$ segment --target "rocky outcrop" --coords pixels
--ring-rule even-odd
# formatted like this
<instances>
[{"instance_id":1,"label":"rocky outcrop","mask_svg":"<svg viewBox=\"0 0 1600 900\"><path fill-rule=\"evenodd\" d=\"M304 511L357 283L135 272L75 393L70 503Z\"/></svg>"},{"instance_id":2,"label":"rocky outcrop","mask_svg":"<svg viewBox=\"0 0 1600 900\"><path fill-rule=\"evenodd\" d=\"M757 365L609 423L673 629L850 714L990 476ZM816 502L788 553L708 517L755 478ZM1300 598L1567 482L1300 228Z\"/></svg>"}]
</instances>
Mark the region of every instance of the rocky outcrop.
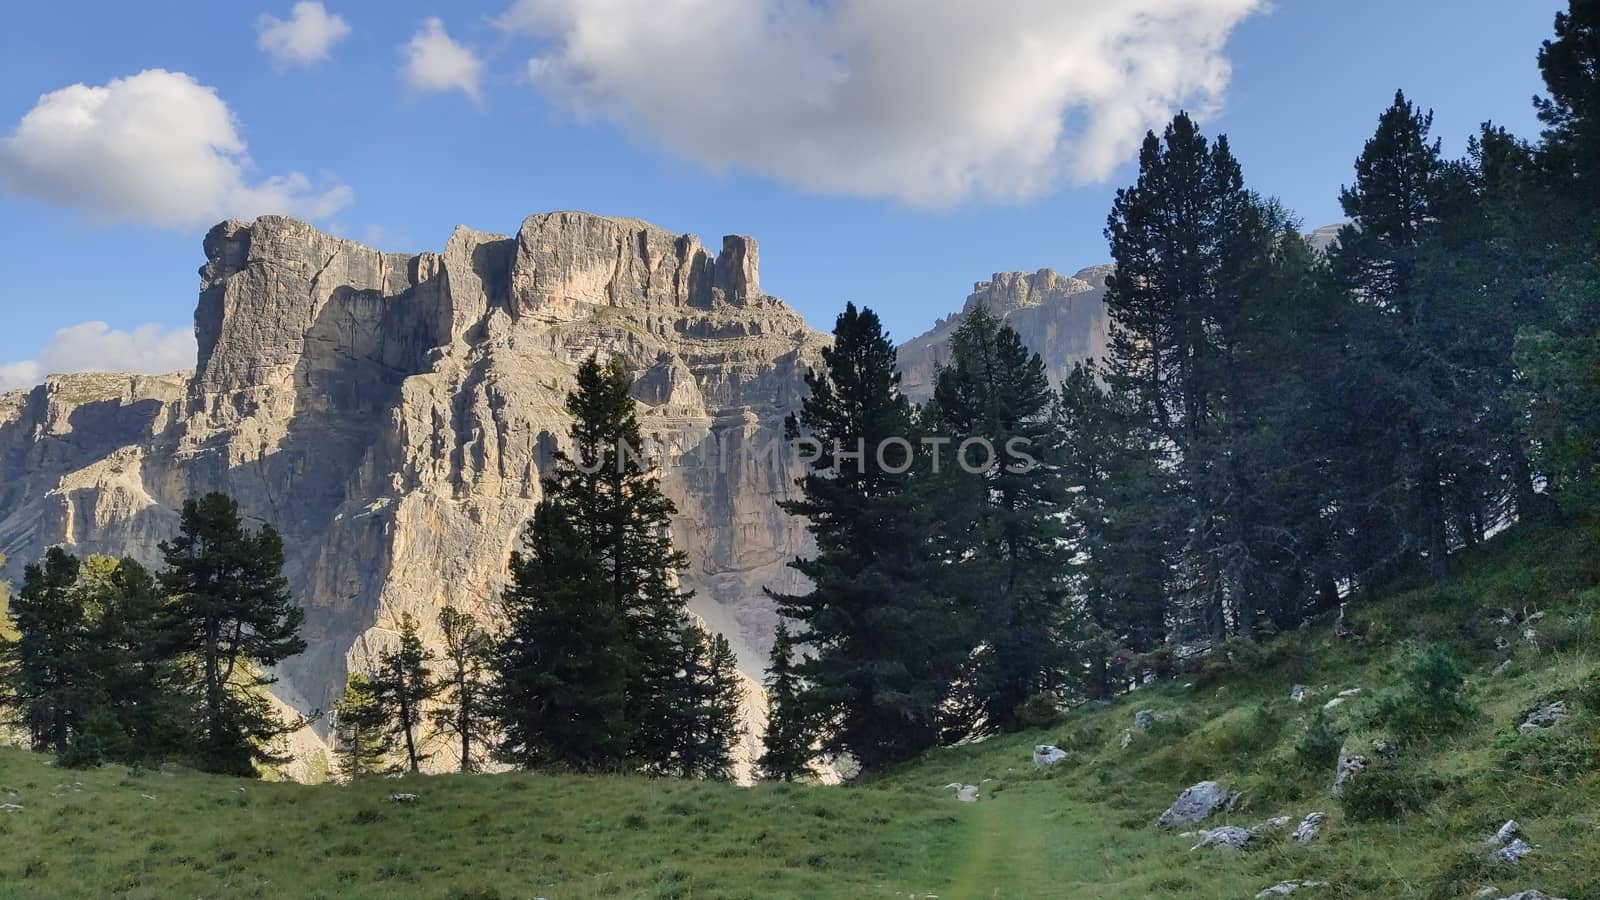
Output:
<instances>
[{"instance_id":1,"label":"rocky outcrop","mask_svg":"<svg viewBox=\"0 0 1600 900\"><path fill-rule=\"evenodd\" d=\"M931 398L937 370L949 361L949 341L967 313L982 306L1014 328L1028 347L1041 355L1052 383L1057 383L1070 372L1073 364L1089 358L1105 357L1108 323L1103 300L1105 279L1112 267L1103 265L1086 268L1069 278L1047 268L1034 273L996 273L991 280L977 283L960 312L939 320L931 330L903 344L898 351L903 391L916 403Z\"/></svg>"},{"instance_id":2,"label":"rocky outcrop","mask_svg":"<svg viewBox=\"0 0 1600 900\"><path fill-rule=\"evenodd\" d=\"M456 228L441 253L386 254L282 216L223 223L207 234L195 326L200 351L194 373L166 377L70 376L0 398L0 547L16 569L52 544L151 559L185 498L218 489L235 496L246 513L283 531L291 587L306 610L307 652L285 664L279 699L302 710L330 707L347 670L381 647L403 611L431 626L445 603L489 616L520 527L541 495L540 477L567 433L564 400L578 363L591 353L620 358L634 375L644 432L655 442L665 490L678 506L673 539L689 554L694 613L734 642L746 674L758 674L777 618L762 590L800 587L785 562L809 549L804 523L779 512L777 502L791 495L798 464L781 450L782 418L796 407L824 339L781 301L761 292L756 241L730 236L714 254L691 235L677 235L640 221L562 211L529 217L513 237Z\"/></svg>"}]
</instances>

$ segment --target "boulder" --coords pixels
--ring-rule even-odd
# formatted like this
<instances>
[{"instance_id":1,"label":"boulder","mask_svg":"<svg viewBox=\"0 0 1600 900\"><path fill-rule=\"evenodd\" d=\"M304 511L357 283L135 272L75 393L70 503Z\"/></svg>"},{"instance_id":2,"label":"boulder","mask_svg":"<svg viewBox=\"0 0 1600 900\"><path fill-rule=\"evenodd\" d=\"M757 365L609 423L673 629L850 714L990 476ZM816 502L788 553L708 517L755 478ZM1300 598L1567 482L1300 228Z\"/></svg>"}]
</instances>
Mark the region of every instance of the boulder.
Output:
<instances>
[{"instance_id":1,"label":"boulder","mask_svg":"<svg viewBox=\"0 0 1600 900\"><path fill-rule=\"evenodd\" d=\"M1162 718L1156 711L1150 709L1138 710L1135 715L1134 726L1137 730L1142 731L1148 730L1150 726Z\"/></svg>"},{"instance_id":2,"label":"boulder","mask_svg":"<svg viewBox=\"0 0 1600 900\"><path fill-rule=\"evenodd\" d=\"M1310 698L1312 691L1310 687L1303 685L1295 685L1291 691L1290 698L1292 702L1301 703Z\"/></svg>"},{"instance_id":3,"label":"boulder","mask_svg":"<svg viewBox=\"0 0 1600 900\"><path fill-rule=\"evenodd\" d=\"M1170 829L1203 821L1228 803L1230 794L1226 789L1215 781L1202 781L1184 790L1156 822L1157 828Z\"/></svg>"},{"instance_id":4,"label":"boulder","mask_svg":"<svg viewBox=\"0 0 1600 900\"><path fill-rule=\"evenodd\" d=\"M1250 830L1236 826L1225 826L1201 832L1199 842L1191 848L1191 852L1206 847L1211 847L1230 852L1237 852L1241 850L1253 840L1254 836Z\"/></svg>"},{"instance_id":5,"label":"boulder","mask_svg":"<svg viewBox=\"0 0 1600 900\"><path fill-rule=\"evenodd\" d=\"M1336 797L1340 796L1346 783L1366 768L1369 762L1365 756L1354 754L1341 750L1337 765L1335 779L1331 788L1332 795Z\"/></svg>"},{"instance_id":6,"label":"boulder","mask_svg":"<svg viewBox=\"0 0 1600 900\"><path fill-rule=\"evenodd\" d=\"M1523 723L1518 726L1519 733L1526 734L1562 724L1569 717L1565 700L1559 700L1545 704L1529 714Z\"/></svg>"},{"instance_id":7,"label":"boulder","mask_svg":"<svg viewBox=\"0 0 1600 900\"><path fill-rule=\"evenodd\" d=\"M1494 852L1493 857L1497 861L1509 863L1519 862L1531 852L1533 848L1520 838L1516 838L1505 846Z\"/></svg>"},{"instance_id":8,"label":"boulder","mask_svg":"<svg viewBox=\"0 0 1600 900\"><path fill-rule=\"evenodd\" d=\"M401 803L414 803L419 799L418 795L413 793L397 793L388 796L388 802Z\"/></svg>"},{"instance_id":9,"label":"boulder","mask_svg":"<svg viewBox=\"0 0 1600 900\"><path fill-rule=\"evenodd\" d=\"M1299 844L1309 844L1317 837L1326 818L1325 814L1321 812L1310 812L1299 824L1293 834L1293 839Z\"/></svg>"},{"instance_id":10,"label":"boulder","mask_svg":"<svg viewBox=\"0 0 1600 900\"><path fill-rule=\"evenodd\" d=\"M1498 829L1496 833L1491 839L1491 844L1495 846L1504 846L1516 837L1520 832L1520 825L1513 819L1506 822Z\"/></svg>"},{"instance_id":11,"label":"boulder","mask_svg":"<svg viewBox=\"0 0 1600 900\"><path fill-rule=\"evenodd\" d=\"M1502 899L1505 900L1565 900L1567 898L1555 897L1538 890L1524 890L1516 893Z\"/></svg>"},{"instance_id":12,"label":"boulder","mask_svg":"<svg viewBox=\"0 0 1600 900\"><path fill-rule=\"evenodd\" d=\"M959 783L951 783L945 787L954 791L955 798L959 801L967 803L976 802L978 798L979 787L975 785L970 785Z\"/></svg>"},{"instance_id":13,"label":"boulder","mask_svg":"<svg viewBox=\"0 0 1600 900\"><path fill-rule=\"evenodd\" d=\"M1126 729L1119 742L1122 749L1126 749L1132 744L1134 739L1133 732Z\"/></svg>"},{"instance_id":14,"label":"boulder","mask_svg":"<svg viewBox=\"0 0 1600 900\"><path fill-rule=\"evenodd\" d=\"M1050 767L1067 758L1066 752L1052 745L1043 744L1035 746L1032 757L1036 767L1043 768Z\"/></svg>"},{"instance_id":15,"label":"boulder","mask_svg":"<svg viewBox=\"0 0 1600 900\"><path fill-rule=\"evenodd\" d=\"M1293 819L1288 816L1277 816L1269 819L1257 825L1250 829L1253 834L1258 835L1270 831L1278 831L1287 827Z\"/></svg>"}]
</instances>

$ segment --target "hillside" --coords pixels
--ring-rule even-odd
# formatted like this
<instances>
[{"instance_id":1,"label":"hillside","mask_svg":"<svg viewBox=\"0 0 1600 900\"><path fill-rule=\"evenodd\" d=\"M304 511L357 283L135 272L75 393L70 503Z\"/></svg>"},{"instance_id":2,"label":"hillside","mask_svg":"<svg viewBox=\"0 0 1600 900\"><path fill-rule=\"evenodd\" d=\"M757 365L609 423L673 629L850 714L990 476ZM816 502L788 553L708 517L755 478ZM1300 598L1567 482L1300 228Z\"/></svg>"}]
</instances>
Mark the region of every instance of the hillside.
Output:
<instances>
[{"instance_id":1,"label":"hillside","mask_svg":"<svg viewBox=\"0 0 1600 900\"><path fill-rule=\"evenodd\" d=\"M1501 897L1536 888L1558 897L1595 898L1600 867L1600 528L1519 526L1462 557L1454 578L1351 608L1342 639L1327 622L1246 653L1241 647L1100 709L1078 708L1054 726L942 751L857 787L733 786L661 780L530 775L438 776L331 787L243 782L176 771L64 771L22 751L0 751L0 802L21 807L0 813L0 897L550 897L928 897L1246 898L1285 880L1327 881L1299 896L1448 898ZM1362 822L1329 794L1333 767L1302 763L1294 747L1319 708L1357 686L1326 715L1350 751L1378 759L1371 742L1386 735L1369 723L1415 642L1450 648L1464 667L1476 718L1443 737L1409 742L1351 782L1371 779L1362 810L1416 799L1396 822ZM1207 778L1242 793L1233 810L1214 814L1202 827L1246 826L1288 815L1287 827L1265 831L1241 853L1191 848L1198 839L1156 830L1154 820L1184 787ZM1533 851L1519 863L1493 862L1488 838L1513 818ZM1518 734L1529 709L1564 699L1572 716L1553 728ZM1300 846L1288 834L1312 810L1328 814L1318 838ZM1036 770L1030 754L1038 743L1058 744L1070 755L1052 769ZM978 802L959 803L945 784L978 784ZM1146 731L1133 724L1141 709L1156 713ZM1314 695L1297 704L1290 689L1303 683ZM387 801L395 792L415 793L412 804Z\"/></svg>"}]
</instances>

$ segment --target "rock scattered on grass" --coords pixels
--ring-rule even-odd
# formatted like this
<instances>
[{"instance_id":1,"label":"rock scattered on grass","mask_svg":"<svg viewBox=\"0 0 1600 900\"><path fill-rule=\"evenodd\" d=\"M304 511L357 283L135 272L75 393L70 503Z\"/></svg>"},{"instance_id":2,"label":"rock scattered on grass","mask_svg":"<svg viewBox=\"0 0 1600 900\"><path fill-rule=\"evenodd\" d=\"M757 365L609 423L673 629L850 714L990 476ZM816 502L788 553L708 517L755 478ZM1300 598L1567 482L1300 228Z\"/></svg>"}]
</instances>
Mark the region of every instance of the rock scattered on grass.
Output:
<instances>
[{"instance_id":1,"label":"rock scattered on grass","mask_svg":"<svg viewBox=\"0 0 1600 900\"><path fill-rule=\"evenodd\" d=\"M1369 761L1365 756L1354 754L1341 750L1337 765L1335 778L1331 788L1332 795L1337 798L1341 795L1345 784L1366 768Z\"/></svg>"},{"instance_id":2,"label":"rock scattered on grass","mask_svg":"<svg viewBox=\"0 0 1600 900\"><path fill-rule=\"evenodd\" d=\"M1145 731L1156 722L1161 720L1162 716L1154 710L1148 709L1136 711L1135 717L1134 726L1138 731Z\"/></svg>"},{"instance_id":3,"label":"rock scattered on grass","mask_svg":"<svg viewBox=\"0 0 1600 900\"><path fill-rule=\"evenodd\" d=\"M1067 758L1067 753L1055 746L1046 744L1035 745L1033 752L1033 761L1036 767L1043 768L1050 767Z\"/></svg>"},{"instance_id":4,"label":"rock scattered on grass","mask_svg":"<svg viewBox=\"0 0 1600 900\"><path fill-rule=\"evenodd\" d=\"M1251 831L1237 826L1224 826L1219 828L1201 832L1199 842L1189 849L1192 851L1210 847L1229 852L1239 852L1254 839Z\"/></svg>"},{"instance_id":5,"label":"rock scattered on grass","mask_svg":"<svg viewBox=\"0 0 1600 900\"><path fill-rule=\"evenodd\" d=\"M1326 818L1325 814L1321 812L1310 812L1301 822L1293 834L1293 839L1299 844L1309 844L1317 837Z\"/></svg>"},{"instance_id":6,"label":"rock scattered on grass","mask_svg":"<svg viewBox=\"0 0 1600 900\"><path fill-rule=\"evenodd\" d=\"M958 801L969 803L977 801L979 788L977 785L970 785L957 782L946 785L946 789L954 790L955 797Z\"/></svg>"},{"instance_id":7,"label":"rock scattered on grass","mask_svg":"<svg viewBox=\"0 0 1600 900\"><path fill-rule=\"evenodd\" d=\"M1202 781L1184 790L1167 810L1161 814L1156 823L1157 827L1167 829L1199 822L1207 818L1225 805L1229 799L1228 791L1215 781Z\"/></svg>"},{"instance_id":8,"label":"rock scattered on grass","mask_svg":"<svg viewBox=\"0 0 1600 900\"><path fill-rule=\"evenodd\" d=\"M1279 883L1264 889L1255 895L1257 899L1291 895L1301 889L1321 888L1329 886L1329 882L1308 880L1306 881L1287 881Z\"/></svg>"},{"instance_id":9,"label":"rock scattered on grass","mask_svg":"<svg viewBox=\"0 0 1600 900\"><path fill-rule=\"evenodd\" d=\"M1126 730L1120 740L1120 747L1125 750L1132 744L1134 739L1133 732L1130 730Z\"/></svg>"},{"instance_id":10,"label":"rock scattered on grass","mask_svg":"<svg viewBox=\"0 0 1600 900\"><path fill-rule=\"evenodd\" d=\"M1491 843L1495 846L1503 846L1507 844L1520 833L1520 825L1513 819L1506 822L1498 829L1496 833L1491 839Z\"/></svg>"},{"instance_id":11,"label":"rock scattered on grass","mask_svg":"<svg viewBox=\"0 0 1600 900\"><path fill-rule=\"evenodd\" d=\"M1311 697L1312 693L1312 689L1305 685L1295 685L1292 689L1290 696L1291 701L1297 703L1302 703Z\"/></svg>"},{"instance_id":12,"label":"rock scattered on grass","mask_svg":"<svg viewBox=\"0 0 1600 900\"><path fill-rule=\"evenodd\" d=\"M1531 853L1533 848L1521 839L1516 838L1493 854L1495 860L1507 863L1517 863Z\"/></svg>"},{"instance_id":13,"label":"rock scattered on grass","mask_svg":"<svg viewBox=\"0 0 1600 900\"><path fill-rule=\"evenodd\" d=\"M419 798L417 794L411 793L397 793L389 796L387 801L397 803L411 803L416 802Z\"/></svg>"},{"instance_id":14,"label":"rock scattered on grass","mask_svg":"<svg viewBox=\"0 0 1600 900\"><path fill-rule=\"evenodd\" d=\"M1290 816L1277 816L1269 819L1257 825L1250 829L1251 833L1258 835L1264 832L1271 831L1278 831L1287 827L1292 820Z\"/></svg>"},{"instance_id":15,"label":"rock scattered on grass","mask_svg":"<svg viewBox=\"0 0 1600 900\"><path fill-rule=\"evenodd\" d=\"M1566 702L1562 699L1544 705L1530 713L1526 719L1518 728L1519 733L1527 734L1562 724L1568 717Z\"/></svg>"},{"instance_id":16,"label":"rock scattered on grass","mask_svg":"<svg viewBox=\"0 0 1600 900\"><path fill-rule=\"evenodd\" d=\"M1538 890L1525 890L1501 899L1504 900L1565 900L1567 898L1555 897Z\"/></svg>"},{"instance_id":17,"label":"rock scattered on grass","mask_svg":"<svg viewBox=\"0 0 1600 900\"><path fill-rule=\"evenodd\" d=\"M7 802L7 803L0 804L0 811L11 812L21 811L25 808L19 804Z\"/></svg>"}]
</instances>

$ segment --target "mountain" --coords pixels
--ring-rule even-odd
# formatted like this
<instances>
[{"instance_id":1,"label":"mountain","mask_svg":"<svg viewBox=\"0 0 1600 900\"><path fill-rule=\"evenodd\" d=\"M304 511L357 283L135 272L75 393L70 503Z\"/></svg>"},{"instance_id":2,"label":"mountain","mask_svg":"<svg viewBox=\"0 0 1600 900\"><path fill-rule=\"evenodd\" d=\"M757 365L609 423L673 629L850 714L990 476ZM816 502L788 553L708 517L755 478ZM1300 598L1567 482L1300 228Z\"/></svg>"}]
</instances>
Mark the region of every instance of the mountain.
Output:
<instances>
[{"instance_id":1,"label":"mountain","mask_svg":"<svg viewBox=\"0 0 1600 900\"><path fill-rule=\"evenodd\" d=\"M996 273L991 280L977 283L959 313L942 318L927 332L907 342L898 349L903 391L916 403L931 398L937 369L948 361L950 338L967 313L982 306L1017 330L1026 345L1041 355L1053 384L1061 380L1076 362L1105 355L1108 324L1103 300L1105 276L1111 271L1110 265L1089 266L1069 278L1047 267L1031 274L1018 272Z\"/></svg>"},{"instance_id":2,"label":"mountain","mask_svg":"<svg viewBox=\"0 0 1600 900\"><path fill-rule=\"evenodd\" d=\"M12 580L50 544L154 560L184 500L216 489L233 495L248 516L273 523L284 535L293 594L306 608L307 651L282 666L278 698L302 710L332 707L348 667L360 665L381 646L404 610L431 628L445 603L489 616L524 521L540 497L540 475L567 437L565 403L578 363L592 353L621 357L635 374L644 432L661 447L664 491L677 503L674 540L691 558L683 581L697 592L692 611L735 643L744 673L758 676L776 619L762 590L798 587L785 562L810 549L803 523L778 511L799 473L792 455L779 453L783 418L797 406L824 339L791 308L760 290L756 241L731 235L714 254L693 237L634 220L558 211L529 217L513 237L457 228L441 253L386 254L282 216L222 223L207 234L195 326L200 351L195 372L166 376L70 375L0 397L0 545Z\"/></svg>"}]
</instances>

